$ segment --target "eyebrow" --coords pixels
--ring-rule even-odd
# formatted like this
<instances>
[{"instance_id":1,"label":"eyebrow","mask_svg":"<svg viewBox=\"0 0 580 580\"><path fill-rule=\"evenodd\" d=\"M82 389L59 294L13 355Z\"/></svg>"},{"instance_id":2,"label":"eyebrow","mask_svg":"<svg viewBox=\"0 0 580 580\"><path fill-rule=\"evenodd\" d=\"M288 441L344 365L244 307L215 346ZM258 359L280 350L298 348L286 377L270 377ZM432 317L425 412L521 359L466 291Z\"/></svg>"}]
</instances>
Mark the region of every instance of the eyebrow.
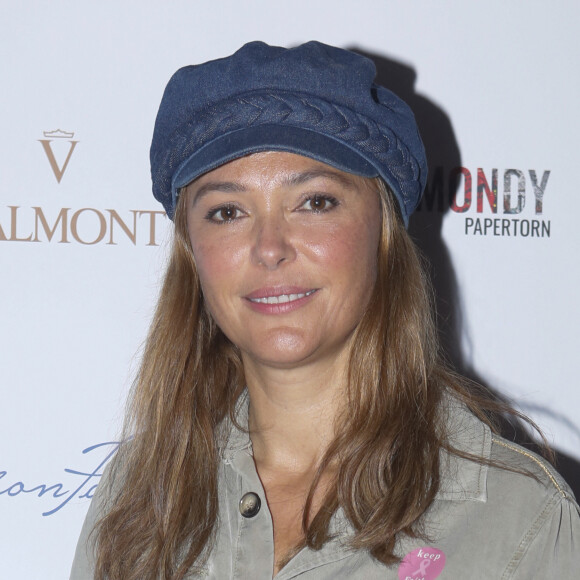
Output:
<instances>
[{"instance_id":1,"label":"eyebrow","mask_svg":"<svg viewBox=\"0 0 580 580\"><path fill-rule=\"evenodd\" d=\"M284 182L283 185L292 186L301 185L311 180L318 178L327 178L337 182L338 183L343 186L351 189L355 187L354 183L348 174L340 173L326 169L316 169L290 175Z\"/></svg>"},{"instance_id":2,"label":"eyebrow","mask_svg":"<svg viewBox=\"0 0 580 580\"><path fill-rule=\"evenodd\" d=\"M319 178L326 178L332 180L349 189L355 189L355 184L348 174L344 174L325 169L314 169L305 172L295 173L290 175L282 181L281 186L288 187L303 185L309 181ZM246 187L240 183L227 181L211 181L201 186L195 193L191 206L195 206L201 198L211 192L238 193L242 193L247 191Z\"/></svg>"},{"instance_id":3,"label":"eyebrow","mask_svg":"<svg viewBox=\"0 0 580 580\"><path fill-rule=\"evenodd\" d=\"M192 203L193 207L202 197L210 192L214 191L228 193L246 192L246 188L241 184L234 182L219 182L215 181L213 182L209 182L203 185L196 191Z\"/></svg>"}]
</instances>

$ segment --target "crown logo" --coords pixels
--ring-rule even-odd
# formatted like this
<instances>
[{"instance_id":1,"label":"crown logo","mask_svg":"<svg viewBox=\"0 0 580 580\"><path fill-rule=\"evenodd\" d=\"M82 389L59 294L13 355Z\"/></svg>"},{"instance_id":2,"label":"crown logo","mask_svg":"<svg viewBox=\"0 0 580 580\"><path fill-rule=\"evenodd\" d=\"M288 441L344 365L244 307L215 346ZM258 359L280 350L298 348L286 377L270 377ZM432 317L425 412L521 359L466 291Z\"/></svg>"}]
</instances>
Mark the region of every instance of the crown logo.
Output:
<instances>
[{"instance_id":1,"label":"crown logo","mask_svg":"<svg viewBox=\"0 0 580 580\"><path fill-rule=\"evenodd\" d=\"M44 137L49 138L67 138L72 139L74 136L74 132L70 132L64 131L60 129L55 129L57 130L49 131L43 131L43 133Z\"/></svg>"},{"instance_id":2,"label":"crown logo","mask_svg":"<svg viewBox=\"0 0 580 580\"><path fill-rule=\"evenodd\" d=\"M52 131L43 131L44 139L39 140L50 164L52 170L58 183L60 183L63 176L66 170L72 154L78 141L72 140L74 136L74 132L63 131L59 128ZM70 144L67 156L66 157L62 166L58 164L51 146L52 140L61 140L63 139L67 139ZM58 146L57 144L57 150L62 146L62 140Z\"/></svg>"}]
</instances>

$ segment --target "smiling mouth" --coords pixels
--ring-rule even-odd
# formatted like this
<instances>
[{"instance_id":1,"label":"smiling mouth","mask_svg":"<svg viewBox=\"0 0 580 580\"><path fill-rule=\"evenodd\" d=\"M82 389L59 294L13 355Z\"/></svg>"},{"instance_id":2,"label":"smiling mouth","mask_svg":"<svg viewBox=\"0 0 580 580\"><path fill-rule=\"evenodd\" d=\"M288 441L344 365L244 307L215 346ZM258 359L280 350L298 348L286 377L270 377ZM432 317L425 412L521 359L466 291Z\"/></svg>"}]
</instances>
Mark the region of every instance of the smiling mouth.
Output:
<instances>
[{"instance_id":1,"label":"smiling mouth","mask_svg":"<svg viewBox=\"0 0 580 580\"><path fill-rule=\"evenodd\" d=\"M303 293L287 294L283 294L276 296L272 296L256 298L248 298L249 301L254 303L269 304L282 304L292 302L300 299L310 295L317 291L314 289Z\"/></svg>"}]
</instances>

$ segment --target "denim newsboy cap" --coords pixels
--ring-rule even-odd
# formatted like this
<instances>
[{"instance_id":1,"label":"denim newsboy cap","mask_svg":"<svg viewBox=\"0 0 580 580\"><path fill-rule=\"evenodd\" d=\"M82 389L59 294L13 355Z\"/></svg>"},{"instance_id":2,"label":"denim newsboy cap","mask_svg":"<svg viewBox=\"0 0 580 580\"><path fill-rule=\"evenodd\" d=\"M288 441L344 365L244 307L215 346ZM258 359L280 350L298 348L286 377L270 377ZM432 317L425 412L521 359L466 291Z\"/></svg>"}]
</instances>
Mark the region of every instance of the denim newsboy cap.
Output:
<instances>
[{"instance_id":1,"label":"denim newsboy cap","mask_svg":"<svg viewBox=\"0 0 580 580\"><path fill-rule=\"evenodd\" d=\"M227 162L251 153L270 150L290 152L306 156L344 171L364 177L381 177L395 194L405 225L418 204L426 182L427 166L424 149L413 114L408 106L392 92L373 83L376 73L375 65L371 60L353 52L312 41L291 49L271 46L261 42L249 42L231 56L198 65L187 66L174 73L165 90L156 121L150 153L154 197L162 203L168 216L173 219L179 190L201 175Z\"/></svg>"}]
</instances>

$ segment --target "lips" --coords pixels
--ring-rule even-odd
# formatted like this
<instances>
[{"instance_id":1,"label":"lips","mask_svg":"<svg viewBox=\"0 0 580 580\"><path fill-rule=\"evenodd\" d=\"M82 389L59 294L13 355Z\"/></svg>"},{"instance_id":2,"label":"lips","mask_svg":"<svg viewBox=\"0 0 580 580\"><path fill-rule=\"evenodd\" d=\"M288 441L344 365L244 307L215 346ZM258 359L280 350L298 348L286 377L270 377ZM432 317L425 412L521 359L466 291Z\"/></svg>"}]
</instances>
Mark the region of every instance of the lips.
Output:
<instances>
[{"instance_id":1,"label":"lips","mask_svg":"<svg viewBox=\"0 0 580 580\"><path fill-rule=\"evenodd\" d=\"M282 304L295 301L310 295L314 293L317 290L313 289L305 292L299 293L282 294L271 296L267 296L255 298L247 297L249 301L254 303L269 304Z\"/></svg>"},{"instance_id":2,"label":"lips","mask_svg":"<svg viewBox=\"0 0 580 580\"><path fill-rule=\"evenodd\" d=\"M288 312L304 304L309 301L311 296L317 292L318 288L312 288L293 286L286 286L282 287L270 287L257 289L244 297L252 308L260 312L269 313L277 313Z\"/></svg>"}]
</instances>

